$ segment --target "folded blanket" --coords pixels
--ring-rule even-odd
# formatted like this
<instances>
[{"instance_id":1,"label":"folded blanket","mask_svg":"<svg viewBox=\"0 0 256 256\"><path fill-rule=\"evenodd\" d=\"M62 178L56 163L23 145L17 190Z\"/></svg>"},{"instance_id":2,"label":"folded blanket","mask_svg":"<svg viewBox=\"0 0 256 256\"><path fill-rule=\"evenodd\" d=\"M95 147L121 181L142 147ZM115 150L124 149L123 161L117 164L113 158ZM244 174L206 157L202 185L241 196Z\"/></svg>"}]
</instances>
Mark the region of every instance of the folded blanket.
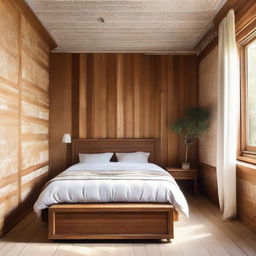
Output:
<instances>
[{"instance_id":1,"label":"folded blanket","mask_svg":"<svg viewBox=\"0 0 256 256\"><path fill-rule=\"evenodd\" d=\"M108 171L94 170L91 171L87 170L78 170L80 171L64 172L62 173L57 176L49 181L46 185L45 187L51 183L56 181L77 180L144 180L165 181L177 184L176 183L170 174L166 172L163 173L158 171L151 170L151 171L146 170L140 171L142 170L112 170Z\"/></svg>"}]
</instances>

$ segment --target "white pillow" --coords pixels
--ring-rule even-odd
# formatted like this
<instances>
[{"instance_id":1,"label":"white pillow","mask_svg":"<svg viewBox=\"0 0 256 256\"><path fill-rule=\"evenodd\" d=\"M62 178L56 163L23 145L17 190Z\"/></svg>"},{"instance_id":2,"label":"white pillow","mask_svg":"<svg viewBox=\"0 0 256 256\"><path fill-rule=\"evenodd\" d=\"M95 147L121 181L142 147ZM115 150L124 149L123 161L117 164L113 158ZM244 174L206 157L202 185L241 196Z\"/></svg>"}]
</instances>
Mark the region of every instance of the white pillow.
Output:
<instances>
[{"instance_id":1,"label":"white pillow","mask_svg":"<svg viewBox=\"0 0 256 256\"><path fill-rule=\"evenodd\" d=\"M113 153L101 153L91 154L87 154L79 153L79 162L82 163L106 163L110 162L111 157L112 159Z\"/></svg>"},{"instance_id":2,"label":"white pillow","mask_svg":"<svg viewBox=\"0 0 256 256\"><path fill-rule=\"evenodd\" d=\"M144 152L133 152L131 153L116 153L117 158L118 162L136 163L148 163L148 160L150 153Z\"/></svg>"}]
</instances>

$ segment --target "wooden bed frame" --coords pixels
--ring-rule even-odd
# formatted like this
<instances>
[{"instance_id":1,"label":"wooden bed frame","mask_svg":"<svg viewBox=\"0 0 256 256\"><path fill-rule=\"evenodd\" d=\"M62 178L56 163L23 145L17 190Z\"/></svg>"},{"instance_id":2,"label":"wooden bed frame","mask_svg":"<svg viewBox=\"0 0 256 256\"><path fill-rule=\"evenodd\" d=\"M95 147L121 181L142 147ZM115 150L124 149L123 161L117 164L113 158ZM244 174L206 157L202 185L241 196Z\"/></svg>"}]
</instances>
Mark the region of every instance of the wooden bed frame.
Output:
<instances>
[{"instance_id":1,"label":"wooden bed frame","mask_svg":"<svg viewBox=\"0 0 256 256\"><path fill-rule=\"evenodd\" d=\"M173 222L178 220L178 214L172 205L168 204L144 203L99 203L95 204L59 204L49 207L48 218L49 223L48 234L48 239L166 239L170 239L174 237L173 228ZM75 139L72 143L72 163L78 163L78 153L93 153L116 152L130 152L139 151L150 152L150 156L149 161L157 164L159 160L159 143L158 139ZM115 161L115 156L112 160Z\"/></svg>"}]
</instances>

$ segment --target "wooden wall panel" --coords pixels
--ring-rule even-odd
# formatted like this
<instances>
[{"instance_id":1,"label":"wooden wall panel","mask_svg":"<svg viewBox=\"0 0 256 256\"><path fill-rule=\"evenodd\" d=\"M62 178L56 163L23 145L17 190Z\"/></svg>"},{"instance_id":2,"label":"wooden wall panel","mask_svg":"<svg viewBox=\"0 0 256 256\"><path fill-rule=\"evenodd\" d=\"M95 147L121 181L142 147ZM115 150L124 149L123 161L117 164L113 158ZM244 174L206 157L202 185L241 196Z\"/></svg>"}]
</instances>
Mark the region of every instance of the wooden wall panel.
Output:
<instances>
[{"instance_id":1,"label":"wooden wall panel","mask_svg":"<svg viewBox=\"0 0 256 256\"><path fill-rule=\"evenodd\" d=\"M204 163L200 163L200 189L204 196L208 197L211 201L218 205L219 205L218 198L217 178L216 173L216 167L214 167L210 165Z\"/></svg>"},{"instance_id":2,"label":"wooden wall panel","mask_svg":"<svg viewBox=\"0 0 256 256\"><path fill-rule=\"evenodd\" d=\"M237 212L239 220L248 227L254 231L256 231L256 225L255 221L256 215L256 168L251 164L247 164L239 162L237 166ZM200 183L202 192L210 199L218 205L217 175L216 177L216 167L211 166L204 164L200 164Z\"/></svg>"},{"instance_id":3,"label":"wooden wall panel","mask_svg":"<svg viewBox=\"0 0 256 256\"><path fill-rule=\"evenodd\" d=\"M21 203L29 197L30 193L34 188L37 183L44 179L49 169L48 162L49 164L49 101L48 97L49 91L49 60L50 48L33 27L24 17L22 17L21 26L21 33L22 37L21 44L21 56L22 60L21 67L21 80L22 84L21 101L21 168L22 175L21 180ZM27 89L28 87L32 88L32 94L29 94ZM33 94L36 92L37 97ZM42 95L46 97L39 97Z\"/></svg>"},{"instance_id":4,"label":"wooden wall panel","mask_svg":"<svg viewBox=\"0 0 256 256\"><path fill-rule=\"evenodd\" d=\"M72 82L71 78L72 68L72 58L71 54L62 54L57 54L59 55L52 54L50 60L50 124L50 164L51 170L64 170L66 167L66 145L62 141L62 137L64 133L72 133L72 113L71 102L72 98L71 87ZM51 171L51 175L52 177L55 173Z\"/></svg>"},{"instance_id":5,"label":"wooden wall panel","mask_svg":"<svg viewBox=\"0 0 256 256\"><path fill-rule=\"evenodd\" d=\"M50 90L50 96L54 101L51 106L51 142L52 146L50 155L51 161L52 173L56 174L65 168L66 156L61 139L64 132L70 132L74 138L161 138L161 162L162 166L171 165L177 165L182 161L184 153L183 140L171 131L170 126L175 119L184 113L185 108L198 105L198 97L197 64L195 56L166 56L135 54L65 54L55 53L50 57L55 65L51 65ZM190 155L191 161L196 166L197 160L197 145L191 149Z\"/></svg>"},{"instance_id":6,"label":"wooden wall panel","mask_svg":"<svg viewBox=\"0 0 256 256\"><path fill-rule=\"evenodd\" d=\"M38 192L39 185L41 185L48 175L49 167L49 91L49 62L50 46L44 40L34 27L34 25L30 18L23 11L17 7L22 1L17 2L15 1L0 1L0 29L1 33L0 46L0 115L1 119L0 126L0 160L0 235L5 232L17 222L31 207Z\"/></svg>"},{"instance_id":7,"label":"wooden wall panel","mask_svg":"<svg viewBox=\"0 0 256 256\"><path fill-rule=\"evenodd\" d=\"M247 226L256 232L256 221L255 223L256 215L256 170L255 166L248 164L241 164L239 163L237 167L237 194L238 212L238 216L241 221Z\"/></svg>"},{"instance_id":8,"label":"wooden wall panel","mask_svg":"<svg viewBox=\"0 0 256 256\"><path fill-rule=\"evenodd\" d=\"M19 72L19 57L18 59L19 51L18 45L19 31L19 13L10 5L6 5L0 0L0 27L1 31L11 31L11 33L5 33L7 36L1 36L0 43L0 95L1 93L0 102L0 116L1 120L0 125L0 160L0 230L4 229L5 222L5 218L12 210L18 206L18 190L19 182L18 184L19 163L18 148L19 140L18 136L19 124L18 120L19 96L20 85L18 84Z\"/></svg>"}]
</instances>

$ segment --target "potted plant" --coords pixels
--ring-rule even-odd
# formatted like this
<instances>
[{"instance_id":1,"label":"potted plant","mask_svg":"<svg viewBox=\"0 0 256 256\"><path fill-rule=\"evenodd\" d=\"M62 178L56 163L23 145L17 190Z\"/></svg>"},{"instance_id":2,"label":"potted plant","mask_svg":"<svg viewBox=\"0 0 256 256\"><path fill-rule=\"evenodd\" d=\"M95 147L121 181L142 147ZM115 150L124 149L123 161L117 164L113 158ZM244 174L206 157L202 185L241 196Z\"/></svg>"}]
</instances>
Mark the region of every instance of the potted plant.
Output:
<instances>
[{"instance_id":1,"label":"potted plant","mask_svg":"<svg viewBox=\"0 0 256 256\"><path fill-rule=\"evenodd\" d=\"M194 107L187 110L185 115L182 117L176 120L176 122L172 124L172 129L175 133L184 135L185 153L185 158L183 163L182 164L182 169L188 169L190 168L190 164L188 161L188 153L189 147L193 144L197 142L201 134L206 131L209 127L209 117L210 115L207 109L200 107Z\"/></svg>"}]
</instances>

